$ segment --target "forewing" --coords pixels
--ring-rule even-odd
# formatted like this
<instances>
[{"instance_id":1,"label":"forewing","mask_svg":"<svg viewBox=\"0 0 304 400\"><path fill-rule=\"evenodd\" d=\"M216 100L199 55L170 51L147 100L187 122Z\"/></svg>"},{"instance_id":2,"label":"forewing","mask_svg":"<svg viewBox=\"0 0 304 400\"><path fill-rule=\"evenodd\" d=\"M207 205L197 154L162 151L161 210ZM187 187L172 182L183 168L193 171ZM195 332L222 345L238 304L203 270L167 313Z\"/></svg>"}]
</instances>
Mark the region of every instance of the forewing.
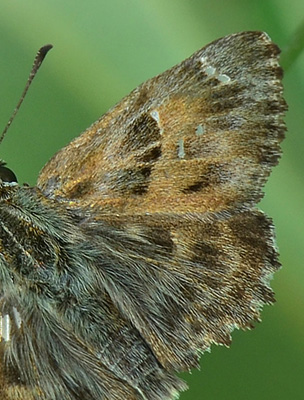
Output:
<instances>
[{"instance_id":1,"label":"forewing","mask_svg":"<svg viewBox=\"0 0 304 400\"><path fill-rule=\"evenodd\" d=\"M97 206L104 214L138 214L170 211L180 213L197 211L201 213L213 211L219 212L255 204L262 197L262 186L269 174L271 167L277 163L280 152L279 144L283 137L285 128L282 118L287 106L282 98L281 69L278 64L279 50L264 32L244 32L220 39L208 45L171 69L139 86L79 137L55 155L44 168L39 176L38 185L49 196L78 201L83 205Z\"/></svg>"}]
</instances>

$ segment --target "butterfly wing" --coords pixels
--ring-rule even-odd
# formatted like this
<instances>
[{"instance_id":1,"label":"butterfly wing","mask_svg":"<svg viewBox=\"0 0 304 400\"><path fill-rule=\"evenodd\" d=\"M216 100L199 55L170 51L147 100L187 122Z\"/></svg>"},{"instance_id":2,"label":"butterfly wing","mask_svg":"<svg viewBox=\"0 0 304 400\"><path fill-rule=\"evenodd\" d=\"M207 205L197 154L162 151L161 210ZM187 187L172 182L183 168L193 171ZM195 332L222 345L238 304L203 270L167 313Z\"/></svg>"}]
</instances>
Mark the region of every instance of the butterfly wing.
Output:
<instances>
[{"instance_id":1,"label":"butterfly wing","mask_svg":"<svg viewBox=\"0 0 304 400\"><path fill-rule=\"evenodd\" d=\"M63 204L82 217L82 228L91 233L92 239L100 243L101 255L100 272L103 284L114 305L136 329L155 355L161 366L167 370L184 370L197 365L198 351L208 349L212 343L229 344L231 331L236 327L246 328L259 318L261 305L273 302L273 294L269 286L271 275L279 267L272 223L255 205L262 196L262 188L273 166L277 164L285 128L283 117L286 107L282 94L282 72L278 62L279 51L266 34L259 32L245 32L218 39L178 65L141 85L80 136L55 155L44 168L39 176L38 185L44 194Z\"/></svg>"},{"instance_id":2,"label":"butterfly wing","mask_svg":"<svg viewBox=\"0 0 304 400\"><path fill-rule=\"evenodd\" d=\"M283 137L285 126L282 119L286 106L282 97L281 70L278 64L278 49L263 32L244 32L220 39L210 44L173 68L142 84L80 136L55 155L44 168L39 176L38 185L47 195L81 201L81 205L97 206L103 214L137 214L167 212L181 213L190 212L202 213L227 211L254 205L262 196L262 188L273 166L278 162L280 151L279 145Z\"/></svg>"}]
</instances>

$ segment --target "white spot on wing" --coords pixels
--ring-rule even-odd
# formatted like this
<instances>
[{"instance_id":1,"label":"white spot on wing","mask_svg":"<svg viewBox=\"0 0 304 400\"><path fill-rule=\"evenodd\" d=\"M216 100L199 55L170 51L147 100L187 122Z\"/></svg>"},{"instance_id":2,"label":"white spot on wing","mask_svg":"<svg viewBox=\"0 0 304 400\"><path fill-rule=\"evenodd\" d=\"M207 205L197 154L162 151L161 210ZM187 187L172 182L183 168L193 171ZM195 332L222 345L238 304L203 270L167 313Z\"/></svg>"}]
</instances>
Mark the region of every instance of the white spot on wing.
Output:
<instances>
[{"instance_id":1,"label":"white spot on wing","mask_svg":"<svg viewBox=\"0 0 304 400\"><path fill-rule=\"evenodd\" d=\"M150 113L151 117L156 121L158 126L160 130L159 131L160 135L162 135L164 130L162 126L161 125L160 116L158 111L156 110L152 110Z\"/></svg>"},{"instance_id":2,"label":"white spot on wing","mask_svg":"<svg viewBox=\"0 0 304 400\"><path fill-rule=\"evenodd\" d=\"M150 113L151 117L158 123L160 122L159 114L157 110L152 110Z\"/></svg>"},{"instance_id":3,"label":"white spot on wing","mask_svg":"<svg viewBox=\"0 0 304 400\"><path fill-rule=\"evenodd\" d=\"M183 139L179 139L178 144L178 157L181 159L185 157L184 142L184 140Z\"/></svg>"},{"instance_id":4,"label":"white spot on wing","mask_svg":"<svg viewBox=\"0 0 304 400\"><path fill-rule=\"evenodd\" d=\"M199 124L196 129L196 135L197 135L199 136L204 134L205 132L205 131L204 127L200 124Z\"/></svg>"},{"instance_id":5,"label":"white spot on wing","mask_svg":"<svg viewBox=\"0 0 304 400\"><path fill-rule=\"evenodd\" d=\"M218 78L218 80L224 83L227 83L231 81L231 79L228 75L224 74L219 74L217 78Z\"/></svg>"},{"instance_id":6,"label":"white spot on wing","mask_svg":"<svg viewBox=\"0 0 304 400\"><path fill-rule=\"evenodd\" d=\"M225 83L227 83L231 81L231 79L228 75L224 74L220 74L214 66L210 65L207 58L203 56L200 59L201 64L203 69L208 76L217 78L220 82Z\"/></svg>"},{"instance_id":7,"label":"white spot on wing","mask_svg":"<svg viewBox=\"0 0 304 400\"><path fill-rule=\"evenodd\" d=\"M216 72L216 68L212 66L207 66L205 69L205 71L207 75L211 76L215 75Z\"/></svg>"}]
</instances>

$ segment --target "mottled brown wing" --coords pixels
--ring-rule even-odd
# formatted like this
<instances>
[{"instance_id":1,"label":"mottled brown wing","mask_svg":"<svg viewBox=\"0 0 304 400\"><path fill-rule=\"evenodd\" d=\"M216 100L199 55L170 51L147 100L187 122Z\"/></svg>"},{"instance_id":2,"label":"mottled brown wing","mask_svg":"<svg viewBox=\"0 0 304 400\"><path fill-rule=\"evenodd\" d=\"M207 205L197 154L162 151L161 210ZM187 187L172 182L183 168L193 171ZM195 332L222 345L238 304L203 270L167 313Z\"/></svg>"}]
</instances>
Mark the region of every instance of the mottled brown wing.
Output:
<instances>
[{"instance_id":1,"label":"mottled brown wing","mask_svg":"<svg viewBox=\"0 0 304 400\"><path fill-rule=\"evenodd\" d=\"M244 32L222 38L208 45L171 69L139 86L79 137L56 154L46 165L39 176L38 185L49 196L81 201L81 205L97 206L104 214L138 214L166 212L182 213L189 212L218 212L252 206L262 197L262 187L273 165L277 164L280 152L279 144L284 136L285 127L282 118L287 106L282 98L281 71L278 62L279 49L264 32Z\"/></svg>"},{"instance_id":2,"label":"mottled brown wing","mask_svg":"<svg viewBox=\"0 0 304 400\"><path fill-rule=\"evenodd\" d=\"M61 151L45 166L40 175L38 185L47 196L55 198L81 214L83 208L87 214L83 225L100 244L102 263L100 270L105 288L114 304L138 331L166 370L184 370L197 365L198 350L205 350L213 343L229 344L231 331L236 327L250 327L253 320L258 320L261 306L273 301L273 294L269 286L271 275L279 266L275 247L272 222L254 207L262 195L262 187L280 155L280 145L285 129L283 116L286 106L282 96L281 71L278 62L279 50L264 32L244 32L217 40L166 72L142 84L79 137ZM157 386L160 382L151 380Z\"/></svg>"},{"instance_id":3,"label":"mottled brown wing","mask_svg":"<svg viewBox=\"0 0 304 400\"><path fill-rule=\"evenodd\" d=\"M190 214L184 215L165 214L122 216L103 218L101 224L108 234L103 236L107 246L101 251L103 260L101 268L105 287L114 303L135 327L150 346L161 365L167 370L183 371L198 366L199 353L206 350L214 343L229 345L231 340L231 332L236 328L251 328L254 321L259 321L262 306L273 302L274 298L269 282L273 274L280 267L274 242L274 235L272 223L261 211L254 209L228 216ZM99 234L95 224L95 236ZM109 255L107 249L112 249Z\"/></svg>"}]
</instances>

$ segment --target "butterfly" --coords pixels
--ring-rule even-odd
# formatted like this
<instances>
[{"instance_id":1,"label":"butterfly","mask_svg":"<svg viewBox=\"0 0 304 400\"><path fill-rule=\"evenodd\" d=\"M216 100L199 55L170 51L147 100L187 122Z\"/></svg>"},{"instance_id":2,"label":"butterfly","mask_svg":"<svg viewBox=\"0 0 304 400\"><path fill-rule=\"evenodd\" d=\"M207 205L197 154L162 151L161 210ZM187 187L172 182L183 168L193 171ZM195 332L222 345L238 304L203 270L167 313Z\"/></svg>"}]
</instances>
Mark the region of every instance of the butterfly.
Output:
<instances>
[{"instance_id":1,"label":"butterfly","mask_svg":"<svg viewBox=\"0 0 304 400\"><path fill-rule=\"evenodd\" d=\"M0 398L31 400L174 400L187 386L175 373L199 367L199 356L213 344L229 345L234 328L248 329L259 319L262 306L274 302L274 295L268 283L279 265L272 220L256 207L263 194L263 186L281 154L280 145L286 129L283 119L287 107L282 94L282 70L278 61L279 49L264 32L240 32L214 41L174 67L140 85L83 133L55 155L40 172L36 188L17 184L15 175L2 164L0 187L0 302L1 324L0 363Z\"/></svg>"}]
</instances>

